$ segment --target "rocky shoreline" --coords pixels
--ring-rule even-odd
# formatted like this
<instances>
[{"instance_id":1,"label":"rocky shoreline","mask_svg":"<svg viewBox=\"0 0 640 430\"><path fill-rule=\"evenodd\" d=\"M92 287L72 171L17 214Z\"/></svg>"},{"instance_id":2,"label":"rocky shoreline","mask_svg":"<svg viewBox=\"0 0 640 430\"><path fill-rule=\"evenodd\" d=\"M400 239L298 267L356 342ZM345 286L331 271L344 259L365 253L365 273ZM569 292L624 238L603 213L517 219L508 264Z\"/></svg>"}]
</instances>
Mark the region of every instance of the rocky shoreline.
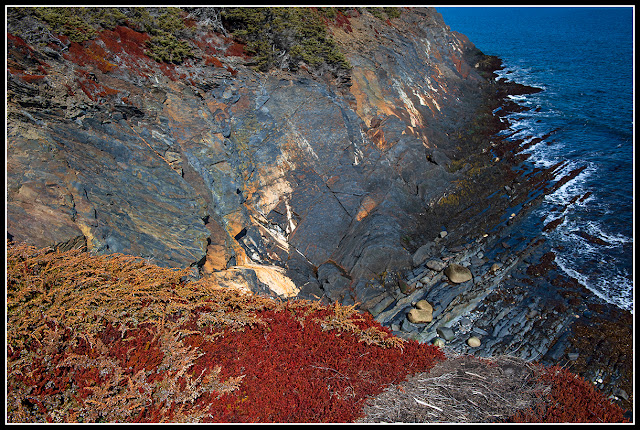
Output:
<instances>
[{"instance_id":1,"label":"rocky shoreline","mask_svg":"<svg viewBox=\"0 0 640 430\"><path fill-rule=\"evenodd\" d=\"M489 174L492 193L482 203L476 198L470 203L458 202L459 207L474 206L474 211L461 211L449 221L452 228L423 243L413 254L414 269L401 274L386 274L377 287L356 291L362 299L360 306L400 337L438 344L454 354L464 353L482 357L506 355L544 364L563 366L584 377L632 416L633 389L632 378L632 315L600 299L554 265L555 255L541 234L556 227L553 222L543 225L541 220L532 219L531 213L544 197L577 175L579 168L558 179L557 174L561 166L552 166L545 170L529 168L518 153L525 147L522 141L509 141L492 135L491 144L499 154L494 160L497 165L502 157L513 174ZM457 265L469 273L466 278L458 279L446 270ZM538 223L539 236L531 235L531 227L523 224ZM504 111L518 109L514 106L504 106Z\"/></svg>"}]
</instances>

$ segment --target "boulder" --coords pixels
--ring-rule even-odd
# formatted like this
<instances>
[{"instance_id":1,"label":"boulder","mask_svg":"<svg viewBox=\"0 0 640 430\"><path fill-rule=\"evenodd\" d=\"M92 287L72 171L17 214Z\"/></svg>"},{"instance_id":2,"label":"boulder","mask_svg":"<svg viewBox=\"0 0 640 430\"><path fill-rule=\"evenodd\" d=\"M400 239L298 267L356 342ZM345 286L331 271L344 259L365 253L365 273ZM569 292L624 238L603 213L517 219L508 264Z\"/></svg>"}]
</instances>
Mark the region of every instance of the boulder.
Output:
<instances>
[{"instance_id":1,"label":"boulder","mask_svg":"<svg viewBox=\"0 0 640 430\"><path fill-rule=\"evenodd\" d=\"M451 263L444 271L445 274L451 282L456 283L462 283L468 281L472 279L472 275L471 271L467 268L463 266L453 263Z\"/></svg>"},{"instance_id":2,"label":"boulder","mask_svg":"<svg viewBox=\"0 0 640 430\"><path fill-rule=\"evenodd\" d=\"M474 347L479 347L481 344L481 342L479 338L475 336L472 336L467 340L467 344L471 347L476 348Z\"/></svg>"},{"instance_id":3,"label":"boulder","mask_svg":"<svg viewBox=\"0 0 640 430\"><path fill-rule=\"evenodd\" d=\"M421 300L417 302L415 306L417 309L424 310L431 312L433 312L433 307L430 303L425 300Z\"/></svg>"},{"instance_id":4,"label":"boulder","mask_svg":"<svg viewBox=\"0 0 640 430\"><path fill-rule=\"evenodd\" d=\"M411 309L407 315L407 318L410 322L415 324L432 322L433 318L432 311L427 309Z\"/></svg>"},{"instance_id":5,"label":"boulder","mask_svg":"<svg viewBox=\"0 0 640 430\"><path fill-rule=\"evenodd\" d=\"M449 327L439 327L436 331L439 337L443 338L445 341L449 341L453 339L455 336L453 330Z\"/></svg>"}]
</instances>

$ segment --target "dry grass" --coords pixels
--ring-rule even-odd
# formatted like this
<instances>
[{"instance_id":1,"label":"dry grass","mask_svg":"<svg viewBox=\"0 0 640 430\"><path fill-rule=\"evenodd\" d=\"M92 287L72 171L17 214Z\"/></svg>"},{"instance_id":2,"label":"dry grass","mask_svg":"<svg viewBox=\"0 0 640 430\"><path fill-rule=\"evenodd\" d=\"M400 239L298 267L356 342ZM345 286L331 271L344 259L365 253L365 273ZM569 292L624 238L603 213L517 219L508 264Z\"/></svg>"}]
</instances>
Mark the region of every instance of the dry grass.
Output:
<instances>
[{"instance_id":1,"label":"dry grass","mask_svg":"<svg viewBox=\"0 0 640 430\"><path fill-rule=\"evenodd\" d=\"M495 422L507 419L517 411L531 408L541 402L544 395L550 392L550 384L542 383L537 376L537 371L531 363L513 357L503 356L490 359L482 359L471 356L459 356L450 358L435 365L430 372L413 375L401 384L389 387L381 394L369 400L364 410L365 417L358 422L482 423Z\"/></svg>"},{"instance_id":2,"label":"dry grass","mask_svg":"<svg viewBox=\"0 0 640 430\"><path fill-rule=\"evenodd\" d=\"M216 362L195 373L204 346L213 344L226 333L269 325L261 316L267 311L291 313L302 328L306 324L319 324L323 331L348 332L365 345L376 345L384 349L402 347L403 341L362 319L353 307L336 304L328 308L315 302L301 300L285 302L215 285L205 279L195 282L186 282L189 269L168 269L148 264L144 259L118 254L96 256L78 250L60 251L10 243L7 247L6 324L7 356L8 422L54 421L65 422L199 421L210 414L205 412L208 406L194 407L194 402L201 398L215 398L238 390L243 374L221 376L221 368ZM187 341L200 336L204 345L193 346Z\"/></svg>"}]
</instances>

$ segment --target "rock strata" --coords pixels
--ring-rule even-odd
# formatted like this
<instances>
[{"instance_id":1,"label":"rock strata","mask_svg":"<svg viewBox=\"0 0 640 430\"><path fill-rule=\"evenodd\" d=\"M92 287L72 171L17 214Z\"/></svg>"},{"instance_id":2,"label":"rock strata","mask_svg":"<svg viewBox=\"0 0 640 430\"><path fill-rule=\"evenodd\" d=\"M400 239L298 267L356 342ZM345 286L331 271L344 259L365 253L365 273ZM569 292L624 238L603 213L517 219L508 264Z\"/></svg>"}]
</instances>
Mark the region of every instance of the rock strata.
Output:
<instances>
[{"instance_id":1,"label":"rock strata","mask_svg":"<svg viewBox=\"0 0 640 430\"><path fill-rule=\"evenodd\" d=\"M7 189L8 234L15 240L49 247L78 240L94 253L120 252L147 257L166 267L197 266L203 275L252 264L282 267L290 279L302 282L300 295L354 303L362 299L353 295L355 285L422 264L428 253L417 256L407 250L406 238L421 230L420 217L464 172L448 168L459 146L448 135L473 119L483 97L484 71L473 66L484 56L464 36L451 32L433 8L409 8L387 23L361 7L343 18L350 24L326 23L332 39L352 66L349 77L310 73L308 66L294 72L279 68L259 74L241 45L190 8L179 13L189 27L187 40L197 54L175 63L161 63L146 55L148 34L125 25L97 30L94 39L72 43L67 36L39 30L48 26L25 9L10 8L8 16L8 118ZM319 281L316 271L327 262L341 268L342 275ZM445 232L439 227L436 234L440 240Z\"/></svg>"}]
</instances>

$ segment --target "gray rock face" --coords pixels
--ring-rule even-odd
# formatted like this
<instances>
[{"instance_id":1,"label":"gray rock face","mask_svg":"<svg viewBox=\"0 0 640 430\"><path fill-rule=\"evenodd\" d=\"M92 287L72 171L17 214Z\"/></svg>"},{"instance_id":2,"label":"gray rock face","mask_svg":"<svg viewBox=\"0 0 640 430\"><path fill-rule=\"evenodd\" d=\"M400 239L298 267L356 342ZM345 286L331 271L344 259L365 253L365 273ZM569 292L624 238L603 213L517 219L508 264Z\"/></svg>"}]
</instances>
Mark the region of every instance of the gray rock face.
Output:
<instances>
[{"instance_id":1,"label":"gray rock face","mask_svg":"<svg viewBox=\"0 0 640 430\"><path fill-rule=\"evenodd\" d=\"M8 234L16 240L47 246L77 241L96 253L119 252L147 257L158 264L173 267L206 266L206 274L227 267L257 264L280 266L311 296L321 291L332 300L354 301L352 286L390 272L409 269L424 257L409 252L403 239L419 230L418 218L459 176L446 168L455 147L446 134L469 119L481 101L479 86L484 80L463 55L476 49L466 38L450 31L433 8L407 9L391 26L367 13L349 19L358 31L336 35L336 40L352 65L350 85L338 85L330 80L280 71L256 73L238 56L225 56L225 39L198 22L193 30L193 39L217 41L216 56L224 66L213 66L204 60L211 50L182 64L159 64L125 44L112 52L113 40L102 40L108 68L62 51L54 58L12 37L7 56L18 65L25 62L23 53L31 49L29 68L38 63L47 71L46 80L28 80L22 72L8 72ZM319 280L315 271L329 261L341 268L341 276ZM9 31L18 31L20 23L12 23Z\"/></svg>"},{"instance_id":2,"label":"gray rock face","mask_svg":"<svg viewBox=\"0 0 640 430\"><path fill-rule=\"evenodd\" d=\"M414 267L420 266L425 261L430 257L434 255L436 251L435 248L436 247L434 242L428 242L420 247L412 256L412 262Z\"/></svg>"}]
</instances>

